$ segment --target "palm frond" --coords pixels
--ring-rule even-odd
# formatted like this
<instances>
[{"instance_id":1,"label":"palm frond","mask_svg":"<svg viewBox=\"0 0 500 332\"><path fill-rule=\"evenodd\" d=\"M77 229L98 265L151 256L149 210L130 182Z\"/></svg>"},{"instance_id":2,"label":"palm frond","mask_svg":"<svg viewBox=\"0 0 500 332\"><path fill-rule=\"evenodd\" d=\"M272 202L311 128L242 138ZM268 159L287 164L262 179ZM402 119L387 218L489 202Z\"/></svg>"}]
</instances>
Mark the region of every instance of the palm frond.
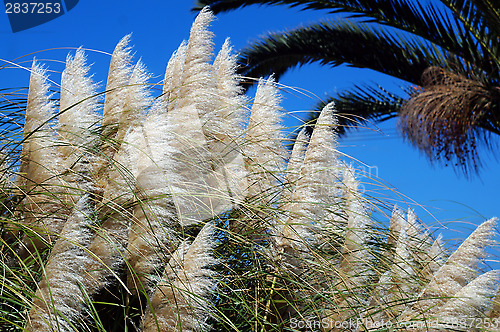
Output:
<instances>
[{"instance_id":1,"label":"palm frond","mask_svg":"<svg viewBox=\"0 0 500 332\"><path fill-rule=\"evenodd\" d=\"M256 4L261 5L286 5L290 7L302 7L305 9L311 9L315 10L326 9L336 9L335 2L331 1L305 0L234 0L198 0L192 10L194 11L198 11L202 9L206 6L210 6L211 11L215 14L232 10Z\"/></svg>"},{"instance_id":2,"label":"palm frond","mask_svg":"<svg viewBox=\"0 0 500 332\"><path fill-rule=\"evenodd\" d=\"M422 2L403 0L379 1L381 0L344 0L342 1L334 1L337 7L336 12L353 13L353 16L372 23L376 23L392 27L419 37L424 39L435 45L459 56L470 62L479 64L482 58L476 47L478 36L472 31L463 26L462 22L456 18L454 14L447 11L436 3L428 2L424 4Z\"/></svg>"},{"instance_id":3,"label":"palm frond","mask_svg":"<svg viewBox=\"0 0 500 332\"><path fill-rule=\"evenodd\" d=\"M354 67L369 68L418 85L420 80L421 73L431 64L447 68L450 59L456 58L451 54L444 54L441 49L417 39L390 32L386 30L374 29L367 25L347 20L338 20L335 22L327 21L281 33L273 33L262 39L257 41L243 49L240 53L239 61L242 66L241 73L246 76L257 77L268 75L273 72L277 79L291 68L314 62L318 62L323 65L337 66L343 64L347 64Z\"/></svg>"},{"instance_id":4,"label":"palm frond","mask_svg":"<svg viewBox=\"0 0 500 332\"><path fill-rule=\"evenodd\" d=\"M406 138L414 145L430 156L432 160L442 160L455 163L467 173L471 169L476 170L480 165L476 149L477 143L486 132L500 132L498 117L498 102L500 98L500 89L496 87L488 87L476 79L473 79L435 67L431 67L425 71L423 89L418 91L404 104L401 111L399 124Z\"/></svg>"},{"instance_id":5,"label":"palm frond","mask_svg":"<svg viewBox=\"0 0 500 332\"><path fill-rule=\"evenodd\" d=\"M305 10L327 10L331 13L345 13L362 21L386 25L422 38L450 52L456 53L470 61L481 59L475 46L477 36L464 28L461 22L445 11L443 6L439 7L431 3L424 4L415 1L399 0L382 1L378 0L348 0L330 1L308 0L199 0L193 9L197 11L208 4L215 13L227 11L255 4L264 5L285 5L289 7L300 7Z\"/></svg>"},{"instance_id":6,"label":"palm frond","mask_svg":"<svg viewBox=\"0 0 500 332\"><path fill-rule=\"evenodd\" d=\"M478 63L491 75L497 73L496 77L498 80L498 70L500 67L500 47L499 43L500 33L500 10L490 1L485 1L481 0L475 1L453 0L442 0L443 4L447 6L453 13L456 19L464 28L477 42L468 46L481 52L482 62ZM494 70L488 70L491 66Z\"/></svg>"},{"instance_id":7,"label":"palm frond","mask_svg":"<svg viewBox=\"0 0 500 332\"><path fill-rule=\"evenodd\" d=\"M372 86L365 85L361 86L355 86L353 89L344 91L335 96L331 96L317 104L304 121L310 131L315 122L320 110L328 104L333 102L336 106L339 125L337 131L341 135L345 134L349 131L360 127L372 120L378 122L387 120L396 117L405 99L384 89L382 86Z\"/></svg>"}]
</instances>

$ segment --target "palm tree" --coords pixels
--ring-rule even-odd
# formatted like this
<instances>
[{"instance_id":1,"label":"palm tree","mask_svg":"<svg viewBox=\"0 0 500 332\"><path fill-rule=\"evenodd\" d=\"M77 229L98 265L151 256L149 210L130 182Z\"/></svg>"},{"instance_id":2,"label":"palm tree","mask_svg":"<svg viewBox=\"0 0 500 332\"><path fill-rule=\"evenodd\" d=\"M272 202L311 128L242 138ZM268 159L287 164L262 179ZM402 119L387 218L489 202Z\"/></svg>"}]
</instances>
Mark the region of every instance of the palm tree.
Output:
<instances>
[{"instance_id":1,"label":"palm tree","mask_svg":"<svg viewBox=\"0 0 500 332\"><path fill-rule=\"evenodd\" d=\"M198 0L195 10L209 5L215 13L227 11L254 4L265 5L281 5L309 10L326 10L333 14L344 13L327 20L289 31L269 34L241 50L239 62L246 65L239 70L244 76L257 77L273 74L278 78L291 68L314 62L333 67L343 64L363 68L369 68L408 82L407 86L398 93L387 92L383 87L363 85L330 97L319 108L334 100L340 112L352 115L342 123L346 129L369 119L381 121L398 116L400 128L405 138L428 155L430 159L452 163L467 173L472 170L477 171L480 164L476 150L477 142L488 143L490 134L500 134L500 43L500 6L493 0L449 0L433 1L387 0Z\"/></svg>"}]
</instances>

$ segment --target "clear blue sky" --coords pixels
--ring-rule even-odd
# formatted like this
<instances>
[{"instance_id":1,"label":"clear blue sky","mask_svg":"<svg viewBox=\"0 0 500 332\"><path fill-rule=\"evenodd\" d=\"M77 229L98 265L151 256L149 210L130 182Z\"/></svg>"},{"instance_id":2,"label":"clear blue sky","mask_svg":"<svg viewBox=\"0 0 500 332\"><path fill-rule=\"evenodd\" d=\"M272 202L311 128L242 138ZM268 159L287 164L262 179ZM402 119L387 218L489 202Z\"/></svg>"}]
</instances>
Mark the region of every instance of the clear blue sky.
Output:
<instances>
[{"instance_id":1,"label":"clear blue sky","mask_svg":"<svg viewBox=\"0 0 500 332\"><path fill-rule=\"evenodd\" d=\"M60 81L60 72L68 50L47 50L54 48L83 46L100 52L88 52L89 60L93 65L94 79L104 85L111 52L116 44L125 34L131 33L136 59L141 58L157 81L161 80L168 59L183 39L187 38L195 14L190 11L193 1L189 0L171 1L166 0L156 1L81 0L76 7L61 17L39 26L17 33L11 32L7 16L3 10L0 16L0 59L13 60L28 67L33 55L18 59L22 56L44 50L35 56L39 59L49 59L48 66L55 71L51 77L56 83ZM461 232L445 232L446 238L467 236L472 228L470 224L478 224L486 218L500 215L500 203L498 191L500 187L500 162L491 157L483 158L484 166L479 177L468 180L453 170L439 165L433 167L418 151L402 141L396 130L396 122L387 122L377 128L366 128L340 140L340 150L367 165L378 169L378 176L387 188L371 194L378 197L386 196L397 201L399 206L406 207L402 197L390 193L398 191L407 203L416 202L426 208L427 213L420 207L416 208L418 216L427 224L434 225L438 219L447 227ZM376 82L393 89L398 87L397 81L369 71L342 67L332 69L311 65L294 70L283 77L280 83L308 91L307 96L290 89L284 89L285 98L284 109L298 115L316 103L313 94L320 97L362 82ZM243 47L252 39L267 32L295 27L327 16L326 12L302 12L282 7L251 7L220 15L211 28L216 35L216 49L221 46L225 38L229 36L236 49ZM29 73L21 69L2 69L0 73L0 87L27 86ZM494 150L500 149L496 138ZM484 154L492 156L499 153Z\"/></svg>"}]
</instances>

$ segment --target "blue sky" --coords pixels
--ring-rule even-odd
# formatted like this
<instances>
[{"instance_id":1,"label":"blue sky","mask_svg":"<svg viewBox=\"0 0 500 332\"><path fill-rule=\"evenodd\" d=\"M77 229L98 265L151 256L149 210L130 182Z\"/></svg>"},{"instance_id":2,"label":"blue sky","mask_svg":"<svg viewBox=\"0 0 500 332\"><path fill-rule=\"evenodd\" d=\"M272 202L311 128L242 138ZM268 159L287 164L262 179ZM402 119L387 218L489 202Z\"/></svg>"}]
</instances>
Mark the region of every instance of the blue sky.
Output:
<instances>
[{"instance_id":1,"label":"blue sky","mask_svg":"<svg viewBox=\"0 0 500 332\"><path fill-rule=\"evenodd\" d=\"M141 58L158 83L161 79L168 60L181 41L188 37L190 27L195 16L190 10L194 0L166 1L81 0L71 11L54 20L28 30L12 33L5 12L0 13L0 34L1 38L0 59L10 60L28 67L34 55L39 59L48 60L47 65L54 71L50 77L58 83L68 48L82 47L96 51L88 51L89 62L93 64L94 79L104 87L111 52L116 44L124 35L132 33L132 42L137 59ZM372 175L379 175L375 182L380 182L384 186L372 192L373 185L366 186L370 194L377 197L386 197L405 209L408 203L416 209L418 215L427 225L436 225L438 220L449 230L444 233L446 238L466 237L473 228L470 224L478 224L486 218L500 215L500 202L498 192L500 187L499 160L492 157L495 153L484 153L484 167L479 176L469 180L448 167L432 166L426 158L414 148L403 142L393 121L359 130L340 140L340 150L361 162L357 164L373 170ZM283 106L291 115L304 114L324 93L333 93L363 82L375 82L392 89L397 89L400 82L368 70L339 67L331 69L314 65L308 65L290 72L281 79L280 83L291 88L283 89L285 99ZM267 32L296 27L328 16L326 12L307 12L281 7L260 7L253 6L219 16L212 26L217 50L228 36L236 49L243 47L252 39ZM27 86L30 73L18 67L0 70L0 87ZM292 121L287 121L287 125L297 125ZM499 150L498 144L492 149ZM494 145L500 141L495 138Z\"/></svg>"}]
</instances>

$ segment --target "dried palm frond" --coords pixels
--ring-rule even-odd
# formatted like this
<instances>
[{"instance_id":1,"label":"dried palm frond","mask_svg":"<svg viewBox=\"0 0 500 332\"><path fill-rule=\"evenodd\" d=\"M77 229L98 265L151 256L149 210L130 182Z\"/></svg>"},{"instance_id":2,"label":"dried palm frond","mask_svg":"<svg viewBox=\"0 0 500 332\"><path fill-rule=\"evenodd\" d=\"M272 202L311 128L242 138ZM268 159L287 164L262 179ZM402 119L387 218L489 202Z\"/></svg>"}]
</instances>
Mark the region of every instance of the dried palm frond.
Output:
<instances>
[{"instance_id":1,"label":"dried palm frond","mask_svg":"<svg viewBox=\"0 0 500 332\"><path fill-rule=\"evenodd\" d=\"M413 144L430 156L442 159L447 163L456 163L466 171L470 168L474 169L480 166L476 148L479 139L483 137L484 119L497 111L492 103L493 100L497 100L500 95L500 89L483 84L480 79L473 79L459 73L436 67L430 67L422 74L422 88L417 90L403 105L400 111L399 125L405 137Z\"/></svg>"}]
</instances>

